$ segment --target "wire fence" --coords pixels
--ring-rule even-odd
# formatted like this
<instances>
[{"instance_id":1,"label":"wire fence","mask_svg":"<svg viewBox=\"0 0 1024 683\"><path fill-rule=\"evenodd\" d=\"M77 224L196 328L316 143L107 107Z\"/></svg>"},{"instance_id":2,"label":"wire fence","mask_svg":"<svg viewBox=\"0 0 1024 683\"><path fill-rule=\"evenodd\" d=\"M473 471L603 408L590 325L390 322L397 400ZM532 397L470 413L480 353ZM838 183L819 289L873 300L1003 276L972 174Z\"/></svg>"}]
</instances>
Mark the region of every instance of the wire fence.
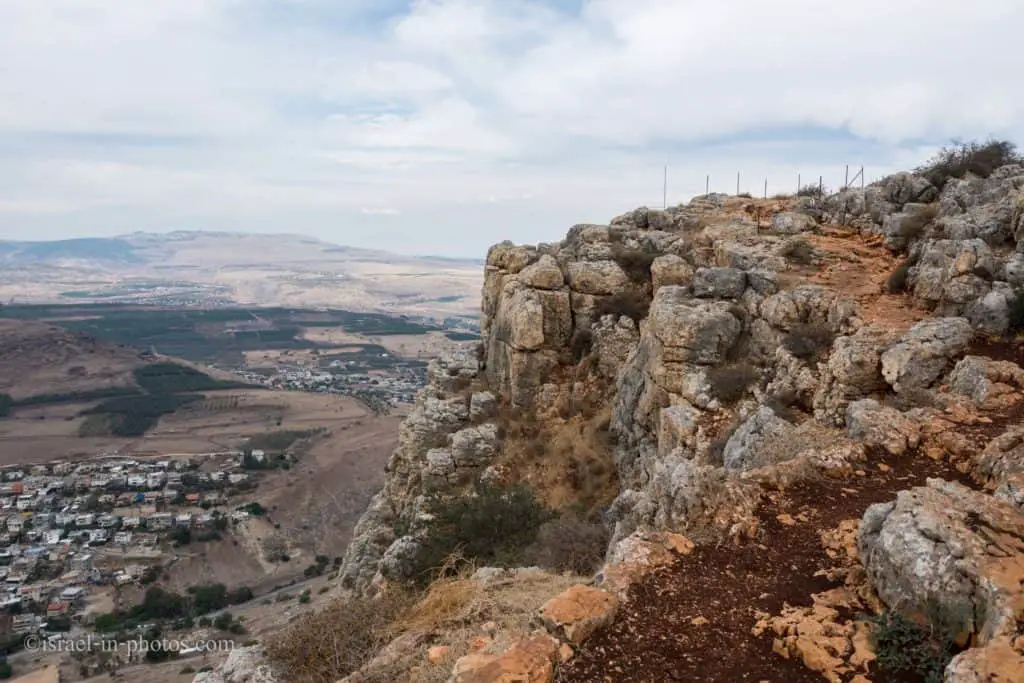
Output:
<instances>
[{"instance_id":1,"label":"wire fence","mask_svg":"<svg viewBox=\"0 0 1024 683\"><path fill-rule=\"evenodd\" d=\"M838 191L854 188L864 189L868 185L878 180L878 178L866 179L865 169L863 165L846 165L841 172L841 177L837 178L834 170L830 175L820 174L805 174L798 172L794 178L783 186L774 185L768 176L747 176L738 170L734 177L706 174L702 184L703 194L691 182L687 183L691 199L716 193L755 198L781 197L797 195L812 196L820 196L829 193L833 187ZM661 203L663 208L667 208L670 204L669 168L666 164L664 170Z\"/></svg>"}]
</instances>

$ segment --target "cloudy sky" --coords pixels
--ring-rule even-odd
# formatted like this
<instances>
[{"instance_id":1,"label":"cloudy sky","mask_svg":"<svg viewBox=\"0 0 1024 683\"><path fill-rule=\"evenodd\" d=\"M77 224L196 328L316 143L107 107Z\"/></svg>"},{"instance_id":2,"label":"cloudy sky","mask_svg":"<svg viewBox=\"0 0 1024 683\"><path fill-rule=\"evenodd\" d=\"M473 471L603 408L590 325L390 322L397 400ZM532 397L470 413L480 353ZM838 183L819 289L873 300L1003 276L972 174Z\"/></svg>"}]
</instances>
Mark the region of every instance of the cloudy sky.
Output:
<instances>
[{"instance_id":1,"label":"cloudy sky","mask_svg":"<svg viewBox=\"0 0 1024 683\"><path fill-rule=\"evenodd\" d=\"M669 201L675 204L702 192L709 172L714 190L733 191L738 170L743 191L792 189L798 173L841 185L845 165L866 165L868 180L915 163L950 137L1002 136L1024 142L1024 51L1017 49L1024 13L1021 0L702 0L5 0L0 0L0 239L42 239L184 229L299 232L340 243L405 252L477 256L499 239L532 242L558 239L575 222L603 222L638 205L661 206L663 164L669 163Z\"/></svg>"}]
</instances>

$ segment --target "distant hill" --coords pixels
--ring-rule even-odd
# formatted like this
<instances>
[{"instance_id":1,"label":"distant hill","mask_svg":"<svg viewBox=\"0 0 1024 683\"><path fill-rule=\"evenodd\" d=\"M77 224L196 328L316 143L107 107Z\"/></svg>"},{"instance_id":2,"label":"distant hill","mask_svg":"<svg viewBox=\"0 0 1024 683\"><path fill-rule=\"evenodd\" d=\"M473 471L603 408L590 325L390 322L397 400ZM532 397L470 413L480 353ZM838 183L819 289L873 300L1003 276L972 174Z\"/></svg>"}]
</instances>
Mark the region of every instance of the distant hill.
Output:
<instances>
[{"instance_id":1,"label":"distant hill","mask_svg":"<svg viewBox=\"0 0 1024 683\"><path fill-rule=\"evenodd\" d=\"M228 304L334 308L441 317L476 316L483 273L483 261L436 256L408 256L335 244L300 235L188 231L161 233L138 232L111 238L82 238L54 241L0 241L0 301L21 303L96 302L149 303L163 305Z\"/></svg>"}]
</instances>

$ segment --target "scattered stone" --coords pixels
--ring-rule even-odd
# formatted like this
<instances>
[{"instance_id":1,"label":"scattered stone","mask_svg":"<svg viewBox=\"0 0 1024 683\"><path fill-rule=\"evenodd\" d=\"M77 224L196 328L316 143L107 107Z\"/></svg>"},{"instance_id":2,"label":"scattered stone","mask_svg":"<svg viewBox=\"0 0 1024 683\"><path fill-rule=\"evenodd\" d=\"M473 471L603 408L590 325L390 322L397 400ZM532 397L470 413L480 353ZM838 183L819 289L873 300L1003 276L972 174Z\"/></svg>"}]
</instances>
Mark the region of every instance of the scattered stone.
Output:
<instances>
[{"instance_id":1,"label":"scattered stone","mask_svg":"<svg viewBox=\"0 0 1024 683\"><path fill-rule=\"evenodd\" d=\"M883 377L898 393L911 389L926 389L943 374L954 358L964 353L973 337L973 329L965 318L937 318L926 320L914 326L898 343L887 350L881 356Z\"/></svg>"},{"instance_id":2,"label":"scattered stone","mask_svg":"<svg viewBox=\"0 0 1024 683\"><path fill-rule=\"evenodd\" d=\"M570 588L562 594L552 599L541 608L539 615L542 623L552 635L575 645L580 645L595 631L613 620L618 609L619 601L614 595L603 590L582 585L578 585Z\"/></svg>"}]
</instances>

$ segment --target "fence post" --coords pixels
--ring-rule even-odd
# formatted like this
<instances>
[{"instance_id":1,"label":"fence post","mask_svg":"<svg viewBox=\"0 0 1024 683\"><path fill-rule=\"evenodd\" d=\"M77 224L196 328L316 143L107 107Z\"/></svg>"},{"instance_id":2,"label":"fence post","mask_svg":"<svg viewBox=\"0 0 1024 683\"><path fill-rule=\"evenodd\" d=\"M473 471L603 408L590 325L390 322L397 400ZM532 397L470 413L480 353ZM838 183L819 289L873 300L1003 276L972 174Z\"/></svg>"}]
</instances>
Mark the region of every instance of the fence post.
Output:
<instances>
[{"instance_id":1,"label":"fence post","mask_svg":"<svg viewBox=\"0 0 1024 683\"><path fill-rule=\"evenodd\" d=\"M763 198L767 200L767 197L768 179L766 177L764 184L764 194Z\"/></svg>"},{"instance_id":2,"label":"fence post","mask_svg":"<svg viewBox=\"0 0 1024 683\"><path fill-rule=\"evenodd\" d=\"M706 177L706 190L705 197L709 196L710 192L710 175L709 173Z\"/></svg>"},{"instance_id":3,"label":"fence post","mask_svg":"<svg viewBox=\"0 0 1024 683\"><path fill-rule=\"evenodd\" d=\"M801 190L801 185L802 181L801 174L798 173L798 181L796 195L799 196L800 188Z\"/></svg>"},{"instance_id":4,"label":"fence post","mask_svg":"<svg viewBox=\"0 0 1024 683\"><path fill-rule=\"evenodd\" d=\"M863 192L865 184L864 172L864 168L862 164L860 173L861 175L861 188Z\"/></svg>"},{"instance_id":5,"label":"fence post","mask_svg":"<svg viewBox=\"0 0 1024 683\"><path fill-rule=\"evenodd\" d=\"M740 173L738 170L737 174L736 189L736 195L738 196L740 193Z\"/></svg>"},{"instance_id":6,"label":"fence post","mask_svg":"<svg viewBox=\"0 0 1024 683\"><path fill-rule=\"evenodd\" d=\"M819 197L823 196L823 176L819 175L819 188L818 195Z\"/></svg>"}]
</instances>

